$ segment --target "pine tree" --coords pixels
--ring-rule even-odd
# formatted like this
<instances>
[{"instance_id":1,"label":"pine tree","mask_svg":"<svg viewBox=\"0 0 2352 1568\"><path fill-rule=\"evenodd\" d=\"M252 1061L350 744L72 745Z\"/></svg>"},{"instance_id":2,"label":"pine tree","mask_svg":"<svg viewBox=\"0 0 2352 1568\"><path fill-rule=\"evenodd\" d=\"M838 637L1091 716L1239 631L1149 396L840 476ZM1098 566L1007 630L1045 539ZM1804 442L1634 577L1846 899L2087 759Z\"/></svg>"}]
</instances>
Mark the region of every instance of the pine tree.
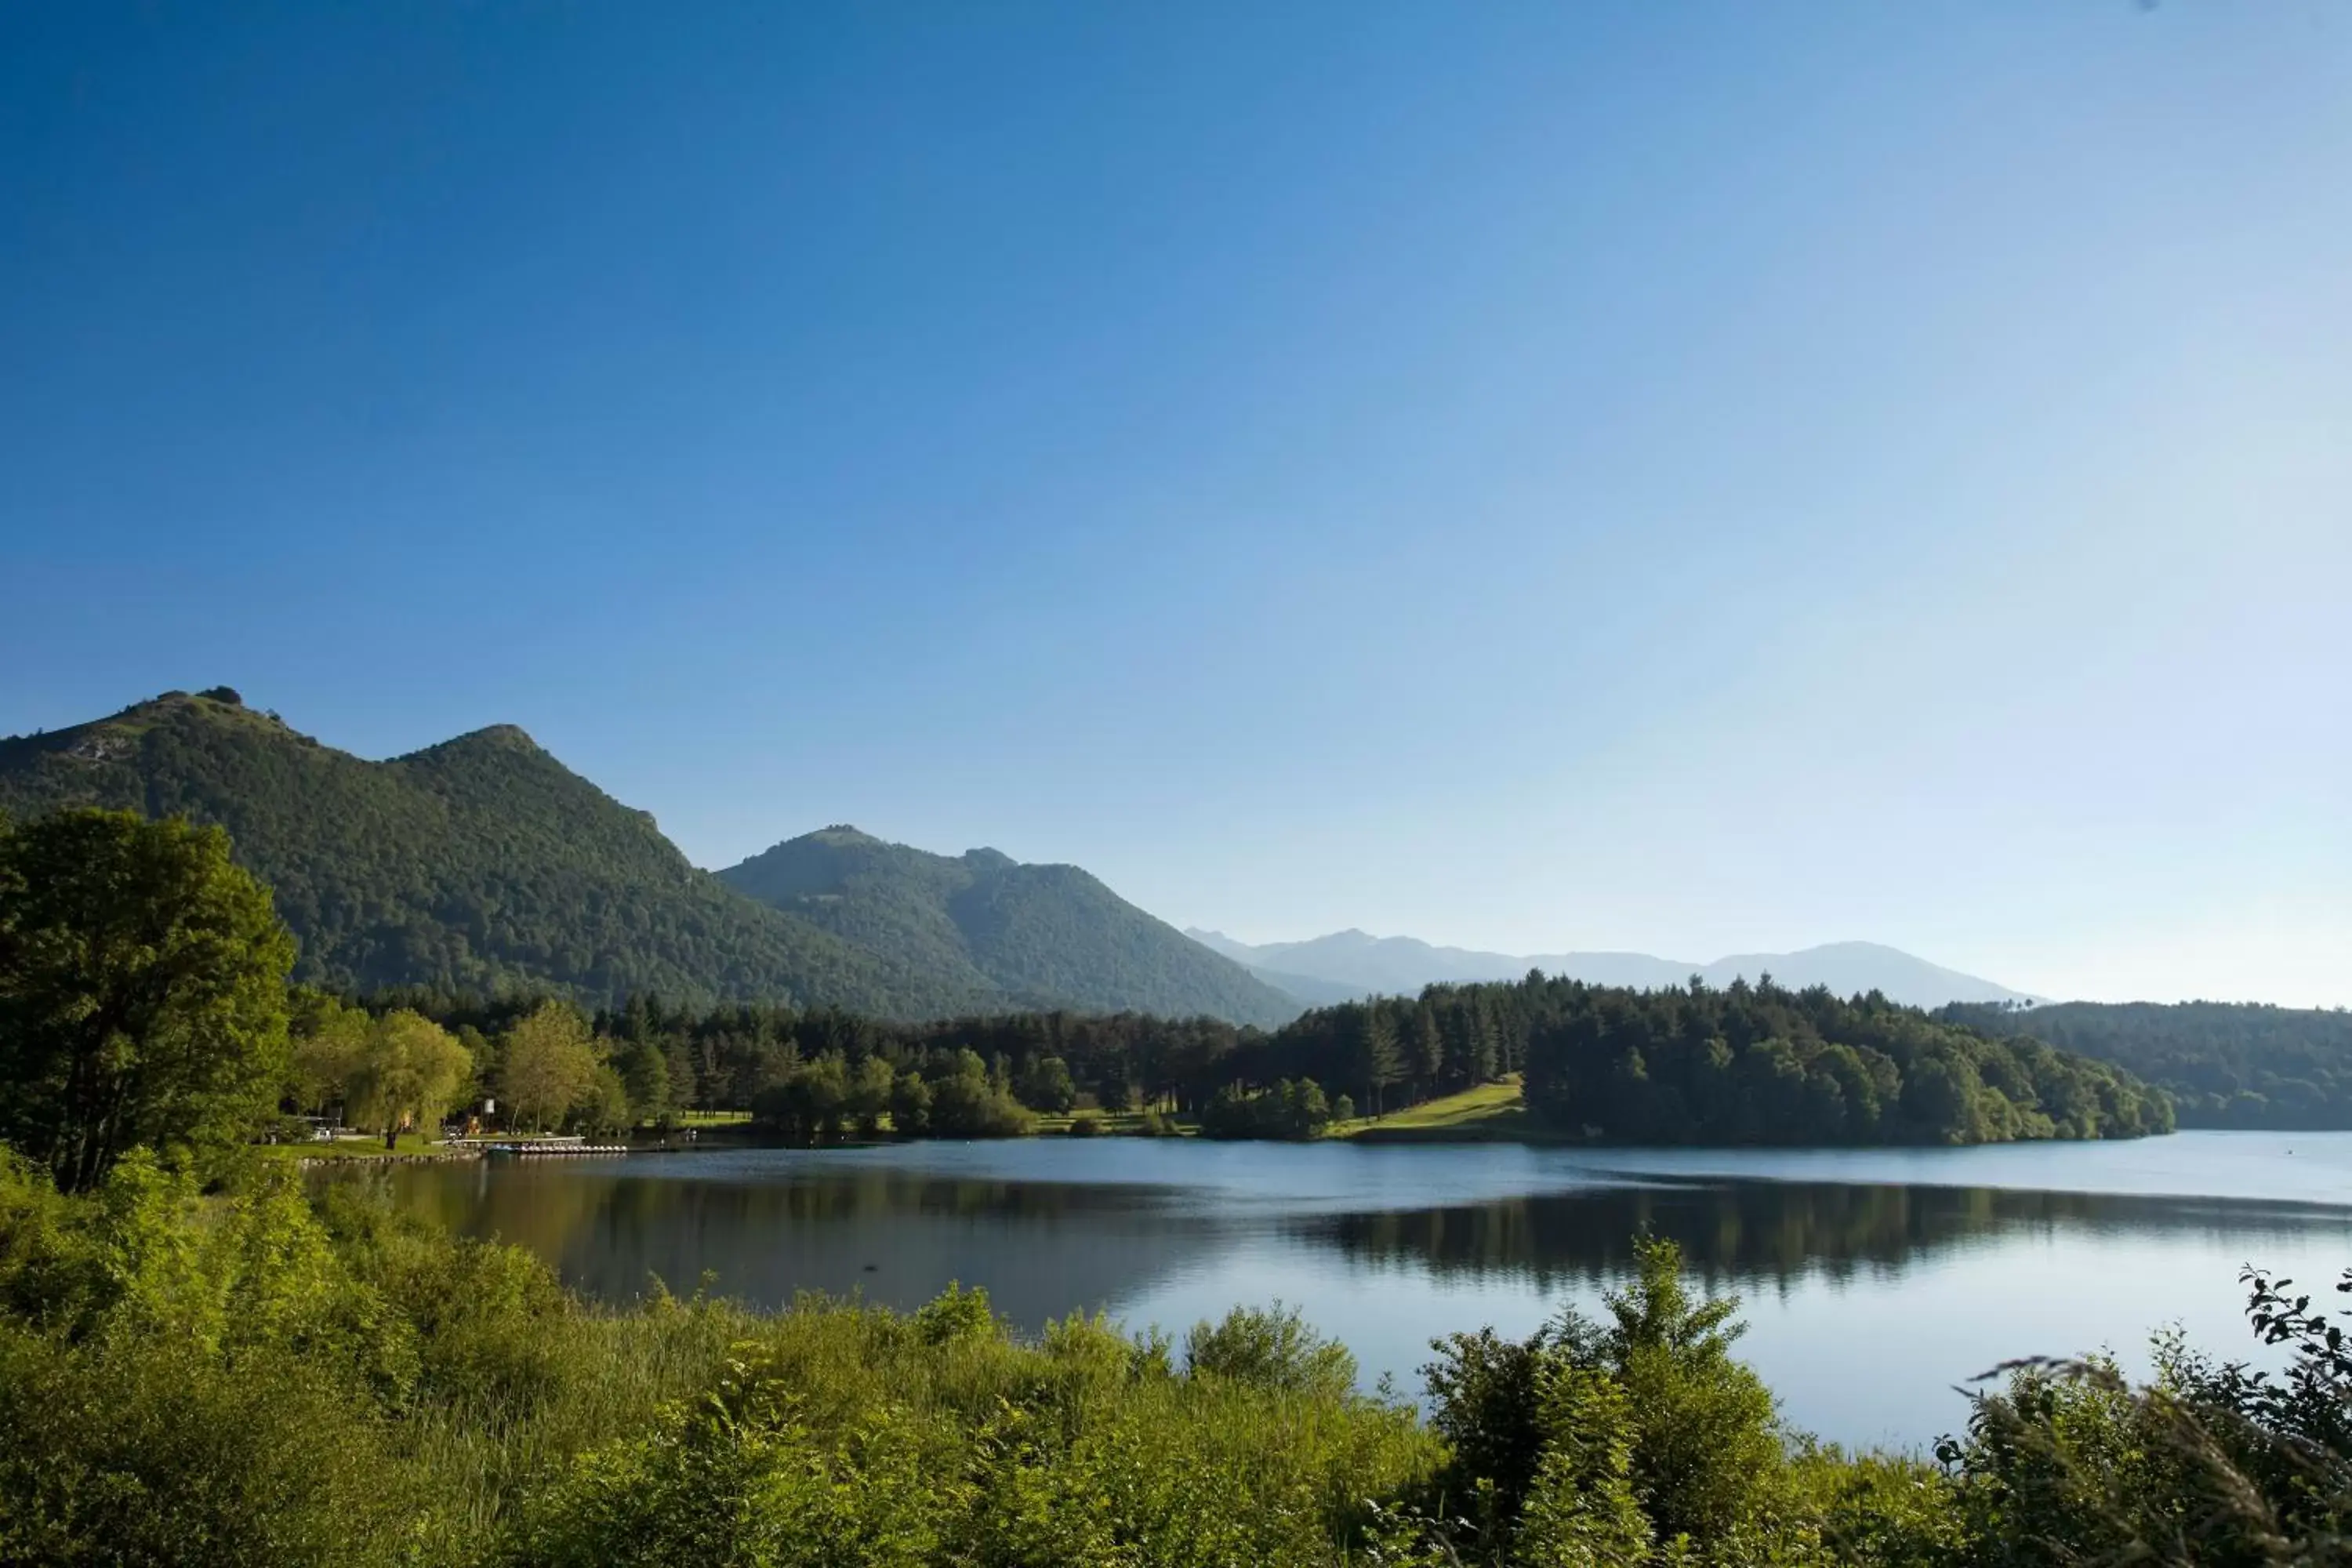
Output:
<instances>
[{"instance_id":1,"label":"pine tree","mask_svg":"<svg viewBox=\"0 0 2352 1568\"><path fill-rule=\"evenodd\" d=\"M1386 1007L1377 1002L1362 1007L1358 1024L1353 1053L1353 1079L1364 1088L1364 1104L1374 1117L1381 1114L1381 1091L1401 1078L1402 1064L1395 1028Z\"/></svg>"},{"instance_id":2,"label":"pine tree","mask_svg":"<svg viewBox=\"0 0 2352 1568\"><path fill-rule=\"evenodd\" d=\"M1420 1098L1433 1098L1437 1094L1444 1068L1445 1053L1434 1006L1425 1000L1412 1009L1412 1076Z\"/></svg>"}]
</instances>

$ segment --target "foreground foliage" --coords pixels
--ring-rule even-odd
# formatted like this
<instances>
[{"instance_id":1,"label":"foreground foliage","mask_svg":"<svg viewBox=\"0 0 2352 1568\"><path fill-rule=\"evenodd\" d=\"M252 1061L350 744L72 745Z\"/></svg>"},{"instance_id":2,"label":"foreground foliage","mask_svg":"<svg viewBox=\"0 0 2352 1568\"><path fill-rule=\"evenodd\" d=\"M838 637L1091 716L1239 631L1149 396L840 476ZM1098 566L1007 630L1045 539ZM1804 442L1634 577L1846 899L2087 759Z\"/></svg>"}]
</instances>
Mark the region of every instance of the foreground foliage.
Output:
<instances>
[{"instance_id":1,"label":"foreground foliage","mask_svg":"<svg viewBox=\"0 0 2352 1568\"><path fill-rule=\"evenodd\" d=\"M623 1312L583 1306L527 1254L396 1221L362 1184L332 1183L319 1205L283 1178L211 1197L143 1152L127 1156L90 1195L63 1196L37 1168L0 1152L0 1561L67 1563L765 1564L1570 1564L1633 1568L1844 1563L1910 1568L2123 1562L2235 1565L2340 1563L2352 1485L2352 1364L2336 1325L2287 1281L2252 1278L2257 1331L2293 1352L2288 1373L2273 1378L2168 1345L2156 1387L2134 1390L2098 1364L2021 1366L1934 1462L1837 1452L1785 1427L1768 1391L1737 1358L1733 1303L1693 1296L1669 1244L1647 1242L1601 1319L1565 1313L1527 1342L1473 1332L1441 1341L1429 1373L1429 1415L1358 1393L1354 1361L1286 1310L1239 1310L1174 1343L1074 1315L1025 1340L993 1315L983 1292L954 1289L911 1314L813 1298L774 1315L659 1293Z\"/></svg>"},{"instance_id":2,"label":"foreground foliage","mask_svg":"<svg viewBox=\"0 0 2352 1568\"><path fill-rule=\"evenodd\" d=\"M599 1312L572 1300L527 1254L408 1226L340 1188L322 1217L290 1184L213 1199L136 1155L92 1198L65 1199L21 1163L0 1174L0 1561L117 1563L1337 1563L1377 1524L1370 1500L1408 1494L1435 1473L1443 1449L1409 1411L1355 1394L1350 1363L1285 1314L1244 1314L1194 1331L1188 1354L1076 1316L1018 1342L977 1291L954 1291L913 1314L814 1299L776 1316L661 1295L632 1312Z\"/></svg>"}]
</instances>

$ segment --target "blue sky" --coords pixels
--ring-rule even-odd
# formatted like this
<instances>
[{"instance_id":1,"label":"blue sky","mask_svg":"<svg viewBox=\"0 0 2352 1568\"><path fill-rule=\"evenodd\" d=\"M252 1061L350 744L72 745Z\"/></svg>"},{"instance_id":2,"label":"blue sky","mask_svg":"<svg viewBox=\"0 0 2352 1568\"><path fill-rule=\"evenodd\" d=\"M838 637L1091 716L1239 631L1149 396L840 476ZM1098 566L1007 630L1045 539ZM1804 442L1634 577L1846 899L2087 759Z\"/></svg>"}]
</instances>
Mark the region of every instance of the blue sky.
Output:
<instances>
[{"instance_id":1,"label":"blue sky","mask_svg":"<svg viewBox=\"0 0 2352 1568\"><path fill-rule=\"evenodd\" d=\"M511 721L715 866L833 820L931 847L1080 862L1158 914L1262 941L1351 925L1507 951L1633 947L1687 958L1868 937L2046 994L2352 1001L2352 8L2102 3L1990 5L16 5L0 26L0 731L66 725L161 689L228 682L331 743L377 757Z\"/></svg>"}]
</instances>

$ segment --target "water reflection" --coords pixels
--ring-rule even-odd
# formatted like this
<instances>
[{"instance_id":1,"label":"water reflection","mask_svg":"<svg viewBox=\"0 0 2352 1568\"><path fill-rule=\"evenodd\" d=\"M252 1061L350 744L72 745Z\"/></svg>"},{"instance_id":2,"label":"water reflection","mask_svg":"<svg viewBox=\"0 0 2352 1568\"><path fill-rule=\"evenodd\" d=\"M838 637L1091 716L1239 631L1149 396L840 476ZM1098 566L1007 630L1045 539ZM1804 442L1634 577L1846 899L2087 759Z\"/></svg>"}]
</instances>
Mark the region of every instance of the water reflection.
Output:
<instances>
[{"instance_id":1,"label":"water reflection","mask_svg":"<svg viewBox=\"0 0 2352 1568\"><path fill-rule=\"evenodd\" d=\"M554 1263L573 1285L606 1300L633 1299L658 1280L674 1291L707 1287L766 1306L803 1291L857 1292L900 1306L924 1300L951 1279L987 1283L1003 1309L1030 1326L1076 1308L1118 1307L1171 1275L1198 1271L1240 1243L1275 1240L1347 1267L1414 1270L1549 1293L1622 1278L1638 1234L1673 1238L1710 1288L1785 1290L1807 1278L1837 1283L1916 1268L1943 1255L2031 1238L2114 1237L2256 1252L2264 1237L2352 1237L2352 1208L2285 1202L1963 1186L1741 1179L1654 1173L1534 1173L1525 1184L1560 1189L1421 1206L1402 1202L1412 1187L1486 1192L1497 1185L1486 1166L1441 1173L1452 1152L1413 1151L1431 1181L1406 1185L1375 1178L1356 1183L1358 1207L1329 1169L1283 1165L1282 1151L1201 1165L1198 1184L1158 1179L1188 1157L1166 1156L1140 1180L1072 1181L1066 1162L1035 1173L1013 1154L995 1160L1013 1170L955 1172L884 1149L867 1158L768 1156L404 1168L383 1174L403 1205L460 1232L517 1241Z\"/></svg>"},{"instance_id":2,"label":"water reflection","mask_svg":"<svg viewBox=\"0 0 2352 1568\"><path fill-rule=\"evenodd\" d=\"M1416 1264L1438 1273L1522 1279L1543 1290L1616 1280L1631 1268L1633 1238L1650 1234L1674 1240L1710 1289L1786 1288L1807 1277L1843 1282L1860 1274L1896 1270L1946 1252L2020 1236L2125 1235L2252 1244L2266 1237L2300 1237L2315 1226L2352 1235L2352 1214L2325 1205L1980 1188L1712 1181L1653 1184L1426 1209L1317 1216L1299 1222L1297 1231L1362 1264Z\"/></svg>"},{"instance_id":3,"label":"water reflection","mask_svg":"<svg viewBox=\"0 0 2352 1568\"><path fill-rule=\"evenodd\" d=\"M764 1306L783 1304L803 1290L853 1294L906 1308L929 1299L951 1280L987 1284L1000 1309L1032 1328L1076 1308L1097 1309L1122 1300L1146 1279L1204 1256L1217 1242L1218 1226L1205 1216L1186 1214L1166 1189L929 1176L880 1167L785 1181L719 1181L676 1174L634 1175L623 1168L478 1164L406 1168L388 1173L398 1203L458 1232L522 1244L555 1265L572 1286L606 1300L642 1297L656 1281L675 1292L704 1288Z\"/></svg>"},{"instance_id":4,"label":"water reflection","mask_svg":"<svg viewBox=\"0 0 2352 1568\"><path fill-rule=\"evenodd\" d=\"M2235 1269L2248 1260L2326 1276L2352 1259L2352 1135L2296 1134L2292 1150L2254 1134L2196 1134L2119 1154L2108 1148L1925 1152L1626 1152L1601 1157L1505 1147L1388 1150L1045 1141L804 1152L711 1153L598 1162L417 1166L321 1179L381 1182L402 1205L466 1234L498 1237L532 1247L582 1290L613 1300L701 1286L768 1307L814 1289L913 1307L954 1280L987 1286L999 1308L1029 1329L1077 1308L1177 1329L1237 1303L1285 1298L1355 1349L1369 1380L1387 1373L1412 1389L1432 1336L1488 1323L1517 1334L1623 1278L1637 1233L1674 1238L1710 1289L1738 1290L1753 1331L1742 1347L1801 1424L1841 1441L1926 1443L1966 1417L1952 1385L2011 1356L2115 1347L2130 1367L2148 1329L2176 1321L2204 1344L2247 1352Z\"/></svg>"}]
</instances>

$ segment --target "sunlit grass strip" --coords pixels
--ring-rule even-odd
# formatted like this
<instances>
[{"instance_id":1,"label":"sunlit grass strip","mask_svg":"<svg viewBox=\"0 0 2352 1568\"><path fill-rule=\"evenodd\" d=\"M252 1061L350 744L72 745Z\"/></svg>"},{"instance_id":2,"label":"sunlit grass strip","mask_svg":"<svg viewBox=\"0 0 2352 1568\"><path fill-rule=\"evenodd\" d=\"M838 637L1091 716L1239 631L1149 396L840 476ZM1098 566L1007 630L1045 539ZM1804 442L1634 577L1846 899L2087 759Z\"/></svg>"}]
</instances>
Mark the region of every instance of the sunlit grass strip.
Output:
<instances>
[{"instance_id":1,"label":"sunlit grass strip","mask_svg":"<svg viewBox=\"0 0 2352 1568\"><path fill-rule=\"evenodd\" d=\"M1513 1074L1502 1079L1421 1103L1380 1118L1361 1117L1331 1124L1325 1136L1374 1142L1472 1142L1522 1139L1528 1135L1528 1121L1518 1076Z\"/></svg>"}]
</instances>

